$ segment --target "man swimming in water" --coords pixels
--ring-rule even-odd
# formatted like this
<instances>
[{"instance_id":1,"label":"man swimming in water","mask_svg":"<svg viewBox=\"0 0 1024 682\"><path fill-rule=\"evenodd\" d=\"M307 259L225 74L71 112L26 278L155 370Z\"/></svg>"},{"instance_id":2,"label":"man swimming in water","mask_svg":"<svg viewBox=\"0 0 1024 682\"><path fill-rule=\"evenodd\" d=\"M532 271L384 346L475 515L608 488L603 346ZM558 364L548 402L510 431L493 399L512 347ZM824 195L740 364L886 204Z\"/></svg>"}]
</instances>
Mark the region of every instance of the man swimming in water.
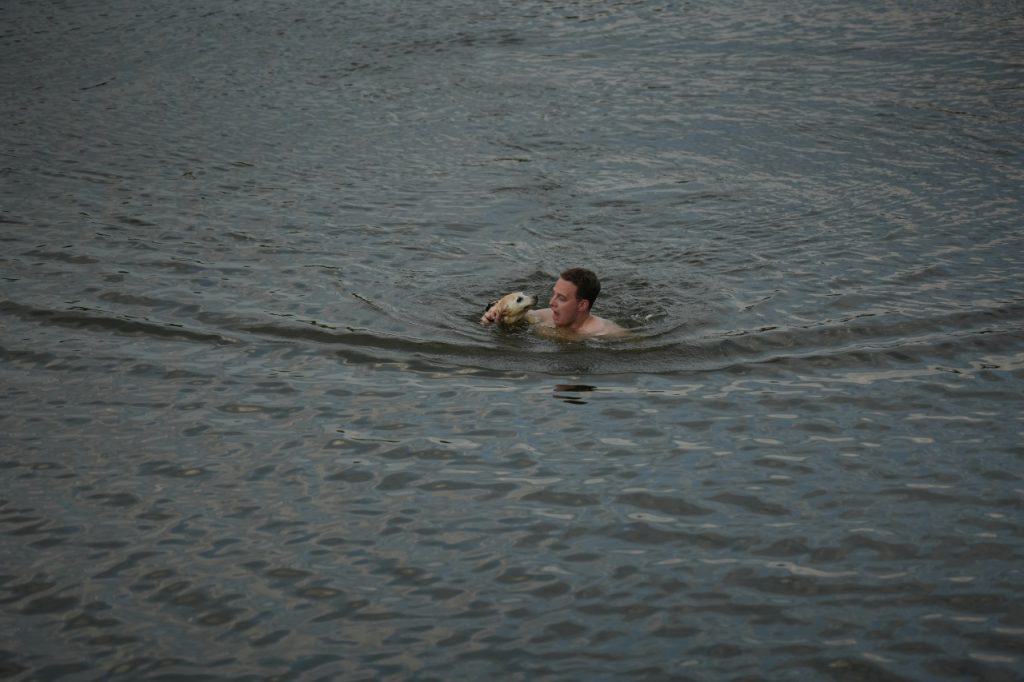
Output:
<instances>
[{"instance_id":1,"label":"man swimming in water","mask_svg":"<svg viewBox=\"0 0 1024 682\"><path fill-rule=\"evenodd\" d=\"M554 285L548 308L528 313L528 319L543 328L574 336L597 337L609 337L626 335L626 330L615 323L592 314L591 309L601 289L600 283L595 273L585 268L571 268L561 273L559 278ZM485 317L489 321L493 321L495 317L489 310Z\"/></svg>"}]
</instances>

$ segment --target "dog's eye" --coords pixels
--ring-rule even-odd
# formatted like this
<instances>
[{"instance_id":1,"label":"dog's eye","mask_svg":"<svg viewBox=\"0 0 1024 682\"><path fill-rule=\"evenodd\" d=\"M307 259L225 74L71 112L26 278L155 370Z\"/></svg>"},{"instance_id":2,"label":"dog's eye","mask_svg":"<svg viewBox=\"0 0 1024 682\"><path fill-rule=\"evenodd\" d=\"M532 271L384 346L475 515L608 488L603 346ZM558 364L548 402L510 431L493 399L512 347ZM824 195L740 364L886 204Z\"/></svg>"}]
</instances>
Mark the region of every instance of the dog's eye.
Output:
<instances>
[{"instance_id":1,"label":"dog's eye","mask_svg":"<svg viewBox=\"0 0 1024 682\"><path fill-rule=\"evenodd\" d=\"M517 303L521 303L523 299L523 297L522 296L518 296L516 300Z\"/></svg>"}]
</instances>

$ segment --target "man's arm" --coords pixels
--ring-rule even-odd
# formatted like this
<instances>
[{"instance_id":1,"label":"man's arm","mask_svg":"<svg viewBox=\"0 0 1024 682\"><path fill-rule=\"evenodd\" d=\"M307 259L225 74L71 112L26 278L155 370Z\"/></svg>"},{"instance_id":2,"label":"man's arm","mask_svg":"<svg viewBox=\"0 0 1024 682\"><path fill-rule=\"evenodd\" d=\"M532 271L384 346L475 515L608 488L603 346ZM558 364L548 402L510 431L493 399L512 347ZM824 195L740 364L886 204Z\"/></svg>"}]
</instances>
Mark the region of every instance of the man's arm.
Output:
<instances>
[{"instance_id":1,"label":"man's arm","mask_svg":"<svg viewBox=\"0 0 1024 682\"><path fill-rule=\"evenodd\" d=\"M549 325L553 325L553 316L551 308L545 308L547 309L532 310L527 313L527 318L530 323L540 323Z\"/></svg>"}]
</instances>

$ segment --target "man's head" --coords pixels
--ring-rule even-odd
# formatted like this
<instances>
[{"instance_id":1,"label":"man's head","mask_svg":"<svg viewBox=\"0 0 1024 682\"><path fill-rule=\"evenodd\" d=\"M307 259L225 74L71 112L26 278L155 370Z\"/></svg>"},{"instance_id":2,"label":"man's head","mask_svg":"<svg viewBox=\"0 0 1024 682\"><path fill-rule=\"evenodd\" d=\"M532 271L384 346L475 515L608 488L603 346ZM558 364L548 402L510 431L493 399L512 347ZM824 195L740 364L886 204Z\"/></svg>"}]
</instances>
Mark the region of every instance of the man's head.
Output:
<instances>
[{"instance_id":1,"label":"man's head","mask_svg":"<svg viewBox=\"0 0 1024 682\"><path fill-rule=\"evenodd\" d=\"M593 305L600 292L601 286L596 274L591 270L584 268L575 267L566 270L560 274L560 278L577 286L576 294L576 298L588 301L588 312Z\"/></svg>"},{"instance_id":2,"label":"man's head","mask_svg":"<svg viewBox=\"0 0 1024 682\"><path fill-rule=\"evenodd\" d=\"M581 318L586 319L600 291L600 283L594 272L584 268L571 268L561 273L559 280L555 283L550 304L555 325L562 327L570 327Z\"/></svg>"}]
</instances>

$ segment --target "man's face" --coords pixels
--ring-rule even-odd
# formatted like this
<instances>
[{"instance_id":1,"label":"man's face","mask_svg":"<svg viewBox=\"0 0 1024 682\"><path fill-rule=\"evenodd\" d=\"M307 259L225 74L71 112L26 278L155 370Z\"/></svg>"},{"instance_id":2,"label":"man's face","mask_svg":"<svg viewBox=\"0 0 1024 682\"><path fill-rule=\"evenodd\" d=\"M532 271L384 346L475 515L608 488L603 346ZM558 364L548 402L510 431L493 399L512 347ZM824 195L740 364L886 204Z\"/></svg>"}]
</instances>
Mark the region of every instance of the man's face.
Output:
<instances>
[{"instance_id":1,"label":"man's face","mask_svg":"<svg viewBox=\"0 0 1024 682\"><path fill-rule=\"evenodd\" d=\"M569 281L559 278L555 284L549 305L552 311L553 321L556 326L565 327L572 325L576 320L587 308L589 303L585 300L577 298L577 286Z\"/></svg>"}]
</instances>

